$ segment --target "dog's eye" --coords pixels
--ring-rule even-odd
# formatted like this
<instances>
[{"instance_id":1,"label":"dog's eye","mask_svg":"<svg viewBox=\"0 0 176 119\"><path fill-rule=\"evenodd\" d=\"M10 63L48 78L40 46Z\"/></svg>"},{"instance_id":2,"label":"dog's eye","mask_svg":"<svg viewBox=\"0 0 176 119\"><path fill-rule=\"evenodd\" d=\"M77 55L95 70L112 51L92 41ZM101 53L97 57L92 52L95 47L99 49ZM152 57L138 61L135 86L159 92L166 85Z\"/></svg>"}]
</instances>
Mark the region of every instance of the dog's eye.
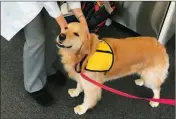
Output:
<instances>
[{"instance_id":1,"label":"dog's eye","mask_svg":"<svg viewBox=\"0 0 176 119\"><path fill-rule=\"evenodd\" d=\"M79 36L79 34L75 32L74 33L75 36Z\"/></svg>"},{"instance_id":2,"label":"dog's eye","mask_svg":"<svg viewBox=\"0 0 176 119\"><path fill-rule=\"evenodd\" d=\"M67 28L69 27L65 27L65 30L69 29Z\"/></svg>"}]
</instances>

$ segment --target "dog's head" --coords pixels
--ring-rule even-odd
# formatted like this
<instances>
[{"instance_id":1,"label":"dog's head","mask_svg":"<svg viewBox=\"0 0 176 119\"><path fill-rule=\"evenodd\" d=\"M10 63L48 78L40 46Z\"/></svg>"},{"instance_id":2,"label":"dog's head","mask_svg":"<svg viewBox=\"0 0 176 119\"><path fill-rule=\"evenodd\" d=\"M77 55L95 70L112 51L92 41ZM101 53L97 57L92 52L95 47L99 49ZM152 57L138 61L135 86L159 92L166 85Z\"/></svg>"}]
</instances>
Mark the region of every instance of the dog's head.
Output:
<instances>
[{"instance_id":1,"label":"dog's head","mask_svg":"<svg viewBox=\"0 0 176 119\"><path fill-rule=\"evenodd\" d=\"M57 42L57 47L67 50L76 51L80 53L78 54L88 54L90 49L90 42L88 38L88 35L86 31L86 27L85 26L80 24L81 23L74 22L67 25L69 26L65 28L65 32L58 35L60 36L57 37L56 44Z\"/></svg>"},{"instance_id":2,"label":"dog's head","mask_svg":"<svg viewBox=\"0 0 176 119\"><path fill-rule=\"evenodd\" d=\"M74 62L78 64L77 66L79 67L76 67L77 71L83 71L83 70L86 65L88 59L91 54L96 51L96 49L99 43L98 36L95 34L90 33L90 39L89 39L87 31L85 26L77 22L73 22L69 24L68 25L65 29L65 32L60 34L59 35L56 40L57 47L62 49L60 53L62 54L60 55L70 55L70 53L76 56L76 61ZM83 59L84 57L85 59L82 63L80 62L78 63L81 59ZM69 54L66 53L69 52ZM82 64L80 66L80 63Z\"/></svg>"}]
</instances>

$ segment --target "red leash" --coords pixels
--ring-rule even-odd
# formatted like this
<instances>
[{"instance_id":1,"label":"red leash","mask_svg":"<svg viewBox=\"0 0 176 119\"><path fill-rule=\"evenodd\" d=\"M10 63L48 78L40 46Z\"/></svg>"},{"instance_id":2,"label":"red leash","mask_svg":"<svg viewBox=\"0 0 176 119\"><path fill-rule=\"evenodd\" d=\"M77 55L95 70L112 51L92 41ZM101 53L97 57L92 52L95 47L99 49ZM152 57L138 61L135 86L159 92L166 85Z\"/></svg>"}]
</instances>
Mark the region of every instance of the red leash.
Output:
<instances>
[{"instance_id":1,"label":"red leash","mask_svg":"<svg viewBox=\"0 0 176 119\"><path fill-rule=\"evenodd\" d=\"M122 92L109 87L101 84L97 82L94 80L93 80L85 75L86 74L81 73L80 75L86 80L97 86L102 88L106 90L116 94L119 95L130 98L135 99L143 99L144 100L158 102L164 104L171 105L175 105L175 100L173 99L159 99L147 98L143 98L131 95L127 93Z\"/></svg>"}]
</instances>

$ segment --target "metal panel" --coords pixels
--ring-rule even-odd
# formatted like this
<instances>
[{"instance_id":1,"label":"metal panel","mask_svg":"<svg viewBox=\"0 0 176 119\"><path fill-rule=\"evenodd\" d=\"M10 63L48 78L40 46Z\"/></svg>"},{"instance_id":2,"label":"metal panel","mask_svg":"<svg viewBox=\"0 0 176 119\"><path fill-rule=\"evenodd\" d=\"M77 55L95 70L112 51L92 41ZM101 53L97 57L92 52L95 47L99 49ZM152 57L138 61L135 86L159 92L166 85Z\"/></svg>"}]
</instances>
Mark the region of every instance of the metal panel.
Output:
<instances>
[{"instance_id":1,"label":"metal panel","mask_svg":"<svg viewBox=\"0 0 176 119\"><path fill-rule=\"evenodd\" d=\"M176 17L175 6L175 2L171 2L168 9L165 19L162 26L161 31L158 37L158 41L162 44L166 44L169 39L174 35L175 29Z\"/></svg>"},{"instance_id":2,"label":"metal panel","mask_svg":"<svg viewBox=\"0 0 176 119\"><path fill-rule=\"evenodd\" d=\"M125 1L123 4L123 7L118 10L117 13L117 15L112 19L119 23L142 35L151 36L157 37L160 32L163 22L169 6L170 2L151 1L149 2L150 1L140 2L142 1L137 2L133 2L129 1L130 2Z\"/></svg>"}]
</instances>

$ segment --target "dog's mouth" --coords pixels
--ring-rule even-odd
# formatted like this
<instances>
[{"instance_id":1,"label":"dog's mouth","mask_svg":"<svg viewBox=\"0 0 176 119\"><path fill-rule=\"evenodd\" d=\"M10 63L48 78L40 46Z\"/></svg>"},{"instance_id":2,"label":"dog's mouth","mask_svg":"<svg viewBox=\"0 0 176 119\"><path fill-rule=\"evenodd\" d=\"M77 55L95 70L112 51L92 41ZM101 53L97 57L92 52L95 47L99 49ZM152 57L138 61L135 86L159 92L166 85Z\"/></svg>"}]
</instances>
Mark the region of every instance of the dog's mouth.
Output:
<instances>
[{"instance_id":1,"label":"dog's mouth","mask_svg":"<svg viewBox=\"0 0 176 119\"><path fill-rule=\"evenodd\" d=\"M73 46L66 46L61 43L62 42L56 42L56 46L59 48L71 48Z\"/></svg>"}]
</instances>

